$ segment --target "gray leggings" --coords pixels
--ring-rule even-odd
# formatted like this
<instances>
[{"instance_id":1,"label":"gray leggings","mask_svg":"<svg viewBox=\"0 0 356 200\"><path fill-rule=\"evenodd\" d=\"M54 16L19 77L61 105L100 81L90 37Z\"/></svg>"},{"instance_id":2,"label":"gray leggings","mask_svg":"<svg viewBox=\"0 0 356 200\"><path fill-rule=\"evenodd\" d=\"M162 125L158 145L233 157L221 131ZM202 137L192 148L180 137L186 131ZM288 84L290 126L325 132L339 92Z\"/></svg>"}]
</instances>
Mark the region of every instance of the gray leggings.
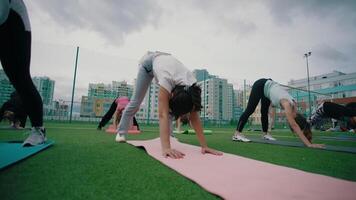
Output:
<instances>
[{"instance_id":1,"label":"gray leggings","mask_svg":"<svg viewBox=\"0 0 356 200\"><path fill-rule=\"evenodd\" d=\"M136 86L134 90L134 93L129 103L126 107L124 111L119 125L117 131L120 135L126 135L130 126L132 126L132 120L135 114L139 109L141 104L150 85L154 76L152 70L147 68L149 67L145 67L140 64L136 80ZM169 118L170 128L170 134L172 135L173 130L172 123L172 117Z\"/></svg>"}]
</instances>

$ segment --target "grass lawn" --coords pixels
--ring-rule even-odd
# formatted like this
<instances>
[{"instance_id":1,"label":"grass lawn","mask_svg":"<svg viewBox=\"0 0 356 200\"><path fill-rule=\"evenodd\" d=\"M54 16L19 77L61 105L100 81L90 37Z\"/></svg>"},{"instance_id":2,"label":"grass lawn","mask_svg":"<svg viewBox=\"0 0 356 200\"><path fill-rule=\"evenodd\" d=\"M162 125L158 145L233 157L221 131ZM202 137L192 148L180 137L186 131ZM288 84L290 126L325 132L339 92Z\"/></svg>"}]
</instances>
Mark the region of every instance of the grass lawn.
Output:
<instances>
[{"instance_id":1,"label":"grass lawn","mask_svg":"<svg viewBox=\"0 0 356 200\"><path fill-rule=\"evenodd\" d=\"M97 131L94 124L76 123L72 124L64 123L46 123L48 139L56 140L54 146L10 167L0 171L0 193L1 199L142 199L217 199L219 198L207 192L196 184L163 165L149 156L142 150L127 144L119 144L114 142L114 135L108 134L103 131ZM273 145L249 143L237 143L230 140L235 128L211 128L215 133L206 136L209 146L225 152L302 170L348 180L356 181L356 154L334 152L304 148L298 148ZM24 139L24 131L0 130L0 141ZM158 127L143 127L144 133L137 136L129 136L129 139L150 139L158 137ZM289 140L296 140L289 130L284 131L275 131L273 135L278 139ZM315 142L333 145L350 146L356 147L356 141L320 141ZM183 142L198 145L198 141L194 135L178 135L179 140ZM317 132L313 135L335 136L346 133L324 133ZM261 134L258 132L246 132L246 136Z\"/></svg>"}]
</instances>

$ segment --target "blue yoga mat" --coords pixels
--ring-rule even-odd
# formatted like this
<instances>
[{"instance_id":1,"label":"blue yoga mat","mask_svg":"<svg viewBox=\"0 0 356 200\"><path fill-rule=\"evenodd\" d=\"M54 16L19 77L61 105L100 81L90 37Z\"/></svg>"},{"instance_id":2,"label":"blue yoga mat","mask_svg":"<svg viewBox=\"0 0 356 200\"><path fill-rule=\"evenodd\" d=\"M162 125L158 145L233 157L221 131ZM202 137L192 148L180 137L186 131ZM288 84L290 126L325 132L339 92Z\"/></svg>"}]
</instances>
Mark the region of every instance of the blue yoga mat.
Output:
<instances>
[{"instance_id":1,"label":"blue yoga mat","mask_svg":"<svg viewBox=\"0 0 356 200\"><path fill-rule=\"evenodd\" d=\"M49 147L55 143L51 140L47 140L46 143L40 145L29 147L22 147L22 142L0 142L0 169L2 169L10 165L22 160L39 152Z\"/></svg>"},{"instance_id":2,"label":"blue yoga mat","mask_svg":"<svg viewBox=\"0 0 356 200\"><path fill-rule=\"evenodd\" d=\"M271 144L287 146L296 147L307 147L301 142L285 141L279 140L273 141L256 138L250 137L247 139L249 139L253 142L258 143ZM352 153L356 153L356 148L354 147L333 146L329 145L325 145L325 147L320 149L321 150L325 150L343 152Z\"/></svg>"}]
</instances>

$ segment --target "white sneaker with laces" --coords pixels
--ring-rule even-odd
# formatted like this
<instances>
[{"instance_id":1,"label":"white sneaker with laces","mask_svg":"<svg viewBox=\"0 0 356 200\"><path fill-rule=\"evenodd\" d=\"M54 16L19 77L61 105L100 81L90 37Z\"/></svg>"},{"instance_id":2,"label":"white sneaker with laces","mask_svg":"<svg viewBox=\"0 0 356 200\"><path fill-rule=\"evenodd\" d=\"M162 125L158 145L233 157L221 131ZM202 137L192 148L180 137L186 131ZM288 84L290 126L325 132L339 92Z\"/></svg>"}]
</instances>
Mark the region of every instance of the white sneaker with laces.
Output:
<instances>
[{"instance_id":1,"label":"white sneaker with laces","mask_svg":"<svg viewBox=\"0 0 356 200\"><path fill-rule=\"evenodd\" d=\"M25 147L34 146L39 145L45 143L47 139L46 136L46 132L44 128L42 127L32 127L31 131L30 131L29 135L23 143L22 146Z\"/></svg>"},{"instance_id":2,"label":"white sneaker with laces","mask_svg":"<svg viewBox=\"0 0 356 200\"><path fill-rule=\"evenodd\" d=\"M233 141L248 142L252 141L250 140L243 135L237 134L235 134L232 138Z\"/></svg>"},{"instance_id":3,"label":"white sneaker with laces","mask_svg":"<svg viewBox=\"0 0 356 200\"><path fill-rule=\"evenodd\" d=\"M267 135L263 135L262 138L266 140L276 141L276 139L269 134L265 134Z\"/></svg>"},{"instance_id":4,"label":"white sneaker with laces","mask_svg":"<svg viewBox=\"0 0 356 200\"><path fill-rule=\"evenodd\" d=\"M115 137L116 142L126 142L126 136L123 134L121 134L117 133L116 138Z\"/></svg>"}]
</instances>

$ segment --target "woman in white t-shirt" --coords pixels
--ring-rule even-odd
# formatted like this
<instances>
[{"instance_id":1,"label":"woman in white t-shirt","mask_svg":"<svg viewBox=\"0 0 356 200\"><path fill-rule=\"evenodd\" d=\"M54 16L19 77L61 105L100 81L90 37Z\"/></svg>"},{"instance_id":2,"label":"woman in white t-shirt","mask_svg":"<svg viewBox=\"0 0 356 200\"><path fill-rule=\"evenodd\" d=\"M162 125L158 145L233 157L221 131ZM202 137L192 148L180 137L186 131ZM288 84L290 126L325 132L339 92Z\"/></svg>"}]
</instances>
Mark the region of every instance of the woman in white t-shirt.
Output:
<instances>
[{"instance_id":1,"label":"woman in white t-shirt","mask_svg":"<svg viewBox=\"0 0 356 200\"><path fill-rule=\"evenodd\" d=\"M196 85L196 80L191 71L187 69L184 65L170 54L156 51L157 52L147 52L139 62L139 70L136 81L136 85L133 96L124 111L117 131L116 140L118 142L125 142L128 129L130 126L131 119L138 110L154 77L156 82L160 87L159 91L158 104L160 135L163 156L174 158L181 158L185 155L177 150L171 148L170 143L170 135L172 132L172 117L177 118L189 112L191 123L197 134L198 139L202 148L201 153L210 153L216 155L222 155L222 153L212 149L207 146L198 112L201 110L201 91L200 87Z\"/></svg>"},{"instance_id":2,"label":"woman in white t-shirt","mask_svg":"<svg viewBox=\"0 0 356 200\"><path fill-rule=\"evenodd\" d=\"M240 118L234 135L231 139L235 141L249 142L250 140L245 137L242 133L242 131L249 117L255 110L259 102L261 101L261 114L262 130L264 135L263 138L269 140L274 140L267 131L268 127L268 112L270 104L274 107L278 107L284 110L284 113L289 124L293 132L297 134L304 144L309 147L320 148L324 146L320 144L311 144L312 135L310 127L305 118L301 115L297 113L297 109L296 103L289 93L285 90L276 82L270 79L259 79L253 84L247 107L244 112Z\"/></svg>"}]
</instances>

